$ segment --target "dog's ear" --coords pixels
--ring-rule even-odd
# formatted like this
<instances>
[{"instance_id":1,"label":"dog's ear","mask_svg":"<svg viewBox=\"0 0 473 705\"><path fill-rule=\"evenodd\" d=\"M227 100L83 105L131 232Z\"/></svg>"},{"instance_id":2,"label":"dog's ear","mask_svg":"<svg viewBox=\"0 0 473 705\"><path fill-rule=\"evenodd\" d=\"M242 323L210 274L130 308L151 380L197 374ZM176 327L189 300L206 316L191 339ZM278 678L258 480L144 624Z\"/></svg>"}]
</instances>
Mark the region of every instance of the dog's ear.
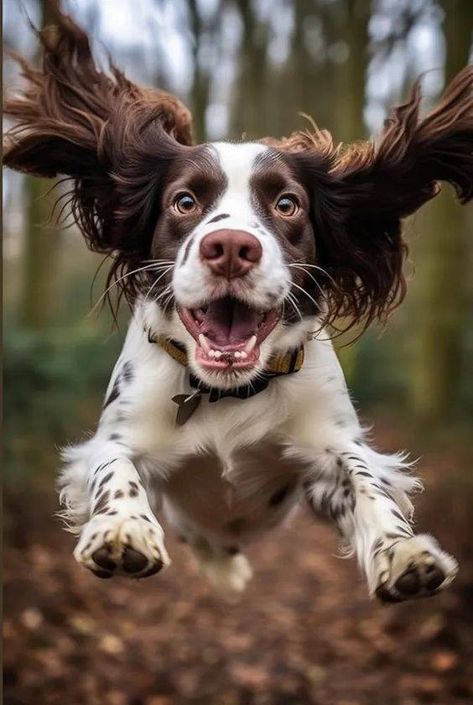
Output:
<instances>
[{"instance_id":1,"label":"dog's ear","mask_svg":"<svg viewBox=\"0 0 473 705\"><path fill-rule=\"evenodd\" d=\"M71 178L70 209L92 250L108 253L114 251L136 253L146 249L152 225L149 216L156 207L156 187L173 157L191 143L191 120L189 112L178 99L164 92L141 88L131 82L111 62L109 74L99 70L95 65L87 36L72 20L56 10L57 24L37 33L43 48L42 69L36 69L16 55L26 83L21 95L9 97L4 104L4 113L16 123L6 134L4 149L4 165L36 176L51 177L61 174Z\"/></svg>"},{"instance_id":2,"label":"dog's ear","mask_svg":"<svg viewBox=\"0 0 473 705\"><path fill-rule=\"evenodd\" d=\"M297 134L279 146L291 152L302 175L312 174L310 187L319 264L328 274L326 285L330 291L335 313L369 321L376 317L383 317L402 300L405 290L402 268L407 248L402 238L402 221L439 193L441 181L450 183L455 189L460 202L465 203L473 197L473 67L469 66L459 73L447 89L438 107L423 119L419 118L421 95L419 85L415 86L407 103L394 110L378 143L364 142L345 147L332 147L327 133Z\"/></svg>"}]
</instances>

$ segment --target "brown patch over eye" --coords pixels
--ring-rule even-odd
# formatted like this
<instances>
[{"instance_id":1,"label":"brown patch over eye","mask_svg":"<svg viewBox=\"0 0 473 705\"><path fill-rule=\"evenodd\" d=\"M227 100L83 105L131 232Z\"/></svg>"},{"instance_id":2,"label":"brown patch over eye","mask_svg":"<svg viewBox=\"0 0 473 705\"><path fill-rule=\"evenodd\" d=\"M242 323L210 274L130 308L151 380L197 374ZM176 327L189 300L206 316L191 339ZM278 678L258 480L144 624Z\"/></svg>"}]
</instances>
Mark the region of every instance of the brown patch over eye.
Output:
<instances>
[{"instance_id":1,"label":"brown patch over eye","mask_svg":"<svg viewBox=\"0 0 473 705\"><path fill-rule=\"evenodd\" d=\"M174 200L173 205L174 209L179 213L184 215L194 213L198 207L197 201L193 195L187 192L184 192L179 194Z\"/></svg>"},{"instance_id":2,"label":"brown patch over eye","mask_svg":"<svg viewBox=\"0 0 473 705\"><path fill-rule=\"evenodd\" d=\"M278 214L284 217L291 217L298 213L300 207L297 198L288 194L286 194L279 197L276 202L274 207Z\"/></svg>"}]
</instances>

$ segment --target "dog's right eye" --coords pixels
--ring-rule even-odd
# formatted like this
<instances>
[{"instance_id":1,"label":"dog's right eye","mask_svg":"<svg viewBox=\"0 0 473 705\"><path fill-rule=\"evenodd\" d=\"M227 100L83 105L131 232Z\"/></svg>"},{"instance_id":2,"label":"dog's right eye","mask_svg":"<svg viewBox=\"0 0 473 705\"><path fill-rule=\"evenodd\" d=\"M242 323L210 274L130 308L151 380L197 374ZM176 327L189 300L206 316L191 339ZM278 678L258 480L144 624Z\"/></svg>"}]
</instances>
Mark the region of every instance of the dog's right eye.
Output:
<instances>
[{"instance_id":1,"label":"dog's right eye","mask_svg":"<svg viewBox=\"0 0 473 705\"><path fill-rule=\"evenodd\" d=\"M177 211L182 214L188 214L192 212L196 209L197 205L196 199L189 193L181 193L175 198L174 202L174 206Z\"/></svg>"},{"instance_id":2,"label":"dog's right eye","mask_svg":"<svg viewBox=\"0 0 473 705\"><path fill-rule=\"evenodd\" d=\"M299 210L299 205L296 197L288 194L286 194L279 197L275 205L275 208L278 213L283 216L288 217L294 216Z\"/></svg>"}]
</instances>

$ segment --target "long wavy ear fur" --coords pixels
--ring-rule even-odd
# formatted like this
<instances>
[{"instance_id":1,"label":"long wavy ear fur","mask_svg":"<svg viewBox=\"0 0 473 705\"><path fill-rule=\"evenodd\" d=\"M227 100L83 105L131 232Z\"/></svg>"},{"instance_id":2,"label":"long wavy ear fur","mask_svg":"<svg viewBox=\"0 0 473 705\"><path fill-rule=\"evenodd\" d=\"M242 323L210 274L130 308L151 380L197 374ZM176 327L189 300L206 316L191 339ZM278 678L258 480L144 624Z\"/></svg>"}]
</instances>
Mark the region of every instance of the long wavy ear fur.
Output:
<instances>
[{"instance_id":1,"label":"long wavy ear fur","mask_svg":"<svg viewBox=\"0 0 473 705\"><path fill-rule=\"evenodd\" d=\"M448 87L437 108L423 119L419 118L421 98L420 86L416 84L407 103L394 110L377 145L372 141L330 148L326 133L296 133L275 146L287 151L312 194L313 214L320 264L329 275L325 284L330 291L333 316L349 316L355 321L364 319L367 324L375 317L384 318L402 299L406 290L402 269L407 249L402 237L402 220L440 192L440 182L445 181L453 186L460 202L465 205L473 196L473 66L468 66L459 73ZM313 170L323 152L326 163L325 174Z\"/></svg>"},{"instance_id":2,"label":"long wavy ear fur","mask_svg":"<svg viewBox=\"0 0 473 705\"><path fill-rule=\"evenodd\" d=\"M156 211L158 190L171 160L191 143L191 120L189 112L177 98L158 90L144 89L130 82L111 61L109 74L96 68L87 36L71 19L56 8L57 24L37 33L43 48L42 69L36 69L19 56L15 56L21 67L25 83L22 94L7 98L4 104L4 113L15 120L15 125L5 134L4 165L30 174L47 177L63 174L71 178L72 188L69 194L69 208L92 250L115 254L114 271L137 260L147 252L155 221L150 216Z\"/></svg>"},{"instance_id":3,"label":"long wavy ear fur","mask_svg":"<svg viewBox=\"0 0 473 705\"><path fill-rule=\"evenodd\" d=\"M367 143L356 145L341 153L334 170L356 199L352 205L354 211L377 202L383 219L382 209L397 218L412 214L427 201L439 193L441 180L450 183L455 189L461 203L465 203L473 197L473 66L468 66L457 75L448 87L438 107L424 118L419 120L421 97L420 85L416 84L407 103L395 109L392 116L385 122L385 128L378 145Z\"/></svg>"}]
</instances>

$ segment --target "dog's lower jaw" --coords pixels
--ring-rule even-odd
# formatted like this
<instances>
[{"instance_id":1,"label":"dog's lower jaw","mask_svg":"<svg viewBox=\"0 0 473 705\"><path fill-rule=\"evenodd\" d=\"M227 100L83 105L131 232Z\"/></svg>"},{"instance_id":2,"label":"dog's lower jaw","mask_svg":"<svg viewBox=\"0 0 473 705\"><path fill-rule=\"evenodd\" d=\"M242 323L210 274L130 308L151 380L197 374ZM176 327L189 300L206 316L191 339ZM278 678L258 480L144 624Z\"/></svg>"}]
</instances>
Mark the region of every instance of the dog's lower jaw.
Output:
<instances>
[{"instance_id":1,"label":"dog's lower jaw","mask_svg":"<svg viewBox=\"0 0 473 705\"><path fill-rule=\"evenodd\" d=\"M269 358L269 354L264 355L260 351L260 356L251 367L239 367L233 364L222 370L213 370L201 364L201 361L198 348L195 345L188 356L188 360L189 368L193 375L205 386L213 389L228 390L235 389L249 385L264 371L264 363Z\"/></svg>"}]
</instances>

